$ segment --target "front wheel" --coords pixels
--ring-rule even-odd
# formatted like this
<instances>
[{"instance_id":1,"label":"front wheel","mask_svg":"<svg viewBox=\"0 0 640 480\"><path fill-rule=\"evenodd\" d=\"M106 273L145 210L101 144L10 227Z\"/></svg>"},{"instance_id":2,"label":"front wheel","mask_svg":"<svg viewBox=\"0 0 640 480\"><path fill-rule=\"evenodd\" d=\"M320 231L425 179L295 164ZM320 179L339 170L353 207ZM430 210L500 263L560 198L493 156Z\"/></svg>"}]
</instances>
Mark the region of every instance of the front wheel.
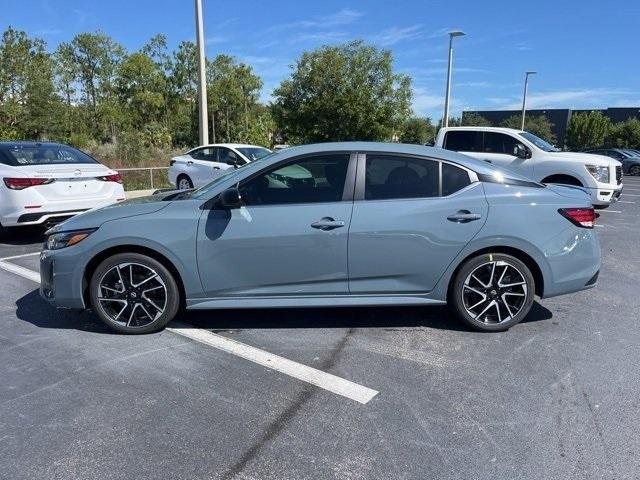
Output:
<instances>
[{"instance_id":1,"label":"front wheel","mask_svg":"<svg viewBox=\"0 0 640 480\"><path fill-rule=\"evenodd\" d=\"M633 165L629 170L629 174L633 176L640 176L640 166L638 165Z\"/></svg>"},{"instance_id":2,"label":"front wheel","mask_svg":"<svg viewBox=\"0 0 640 480\"><path fill-rule=\"evenodd\" d=\"M535 292L535 282L529 268L520 260L510 255L498 253L488 253L469 259L459 270L450 289L450 305L457 318L473 328L482 331L503 331L518 323L527 316L533 304Z\"/></svg>"},{"instance_id":3,"label":"front wheel","mask_svg":"<svg viewBox=\"0 0 640 480\"><path fill-rule=\"evenodd\" d=\"M145 255L134 253L115 254L101 262L91 276L90 285L90 298L93 309L98 316L107 326L121 333L134 334L149 333L163 328L178 312L180 304L180 291L172 274L162 263Z\"/></svg>"},{"instance_id":4,"label":"front wheel","mask_svg":"<svg viewBox=\"0 0 640 480\"><path fill-rule=\"evenodd\" d=\"M185 175L180 175L177 180L177 188L180 190L188 190L193 188L193 183L189 177Z\"/></svg>"}]
</instances>

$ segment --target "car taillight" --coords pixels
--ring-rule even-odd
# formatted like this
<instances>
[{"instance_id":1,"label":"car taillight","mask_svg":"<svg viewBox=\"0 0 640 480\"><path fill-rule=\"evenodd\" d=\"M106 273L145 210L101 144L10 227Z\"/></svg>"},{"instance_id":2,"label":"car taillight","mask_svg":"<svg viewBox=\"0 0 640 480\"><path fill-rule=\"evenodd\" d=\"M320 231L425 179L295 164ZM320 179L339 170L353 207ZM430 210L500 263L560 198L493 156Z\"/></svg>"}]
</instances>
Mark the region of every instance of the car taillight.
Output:
<instances>
[{"instance_id":1,"label":"car taillight","mask_svg":"<svg viewBox=\"0 0 640 480\"><path fill-rule=\"evenodd\" d=\"M114 174L105 176L97 177L99 180L107 182L113 182L121 184L123 183L122 176L118 173Z\"/></svg>"},{"instance_id":2,"label":"car taillight","mask_svg":"<svg viewBox=\"0 0 640 480\"><path fill-rule=\"evenodd\" d=\"M53 183L56 180L52 178L3 178L4 182L7 187L12 190L22 190L30 187L49 184Z\"/></svg>"},{"instance_id":3,"label":"car taillight","mask_svg":"<svg viewBox=\"0 0 640 480\"><path fill-rule=\"evenodd\" d=\"M596 216L595 212L593 208L564 208L558 210L559 213L570 221L577 226L585 228L594 228Z\"/></svg>"}]
</instances>

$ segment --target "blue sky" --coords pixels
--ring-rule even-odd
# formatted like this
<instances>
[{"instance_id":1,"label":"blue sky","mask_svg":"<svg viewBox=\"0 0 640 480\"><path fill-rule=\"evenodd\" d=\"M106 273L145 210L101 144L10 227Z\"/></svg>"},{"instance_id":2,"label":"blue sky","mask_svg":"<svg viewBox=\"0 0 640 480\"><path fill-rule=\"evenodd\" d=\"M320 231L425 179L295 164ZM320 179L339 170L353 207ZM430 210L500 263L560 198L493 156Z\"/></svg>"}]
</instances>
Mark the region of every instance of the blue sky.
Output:
<instances>
[{"instance_id":1,"label":"blue sky","mask_svg":"<svg viewBox=\"0 0 640 480\"><path fill-rule=\"evenodd\" d=\"M640 55L638 51L638 37L640 33L640 0L611 0L604 2L589 0L538 0L531 2L492 0L430 1L426 0L310 1L204 0L207 55L229 54L252 66L264 81L263 99L268 100L272 89L290 73L290 66L302 51L359 38L393 51L397 70L412 75L414 91L414 111L438 119L441 115L445 82L447 39L446 31L462 28L468 35L455 41L452 113L458 115L464 109L492 109L517 108L521 100L524 70L536 70L540 73L531 80L529 102L530 108L582 108L616 106L640 106ZM164 33L172 48L181 41L194 38L193 0L2 0L1 29L10 25L46 39L51 49L79 32L101 30L131 50L139 49L153 34Z\"/></svg>"}]
</instances>

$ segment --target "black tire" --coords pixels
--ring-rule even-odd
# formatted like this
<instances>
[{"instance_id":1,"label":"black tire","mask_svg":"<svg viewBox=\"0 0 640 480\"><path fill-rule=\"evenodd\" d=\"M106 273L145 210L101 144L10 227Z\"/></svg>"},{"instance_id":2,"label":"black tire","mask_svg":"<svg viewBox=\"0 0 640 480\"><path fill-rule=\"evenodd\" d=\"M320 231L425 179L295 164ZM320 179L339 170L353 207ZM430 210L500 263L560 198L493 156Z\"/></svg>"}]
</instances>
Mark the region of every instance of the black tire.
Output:
<instances>
[{"instance_id":1,"label":"black tire","mask_svg":"<svg viewBox=\"0 0 640 480\"><path fill-rule=\"evenodd\" d=\"M633 176L640 176L640 166L638 165L632 165L629 170L629 174Z\"/></svg>"},{"instance_id":2,"label":"black tire","mask_svg":"<svg viewBox=\"0 0 640 480\"><path fill-rule=\"evenodd\" d=\"M529 268L520 260L510 255L499 253L486 253L467 260L458 271L451 285L449 293L449 307L457 318L475 330L490 332L504 331L523 320L531 309L535 295L535 280ZM512 267L516 272L510 269L504 268L509 277L498 278L498 282L504 278L513 278L514 283L522 281L525 283L516 287L503 288L498 286L495 280L490 282L483 278L481 283L492 284L489 288L483 290L480 286L465 283L472 273L480 275L485 268L488 273L493 261L496 269L492 275L499 276L502 272L498 270L505 265ZM479 295L472 301L468 300L477 293L468 293L475 288L482 290L486 298L485 303L479 305L475 318L468 310L469 304L465 305L465 297L470 304L483 299ZM490 313L496 317L500 317L500 311L508 319L499 323L490 321ZM500 305L490 307L492 311L481 316L483 307L494 301ZM516 305L505 306L505 292L513 302L515 296ZM520 305L519 298L523 298ZM513 310L514 315L510 315ZM495 308L499 309L496 313Z\"/></svg>"},{"instance_id":3,"label":"black tire","mask_svg":"<svg viewBox=\"0 0 640 480\"><path fill-rule=\"evenodd\" d=\"M0 224L0 241L4 240L6 238L7 234L7 229Z\"/></svg>"},{"instance_id":4,"label":"black tire","mask_svg":"<svg viewBox=\"0 0 640 480\"><path fill-rule=\"evenodd\" d=\"M176 280L168 269L161 263L153 258L137 253L123 253L114 255L101 262L92 274L89 287L90 300L92 308L99 318L110 328L121 333L130 334L141 334L153 332L161 329L175 317L181 305L180 292ZM131 265L134 270L129 272L131 277L141 271L155 273L157 277L151 277L143 287L134 288L128 278L121 276L124 290L130 290L129 293L122 293L110 294L105 288L100 286L101 281L105 285L109 274L114 275L125 270L114 270L116 266ZM159 289L156 285L162 285L165 289L166 294L164 303L157 300L150 302L141 291L148 287ZM119 306L122 301L115 298L125 298L128 305L123 308L128 308L122 316L123 320L114 319L114 313L108 305L114 304ZM142 320L135 318L137 325L124 323L125 317L132 318L136 315L146 318ZM151 308L153 304L164 306L162 311ZM114 295L109 299L100 299L99 295ZM148 309L136 310L140 304ZM151 312L150 316L140 311ZM135 301L130 297L136 297ZM156 316L152 320L151 315Z\"/></svg>"},{"instance_id":5,"label":"black tire","mask_svg":"<svg viewBox=\"0 0 640 480\"><path fill-rule=\"evenodd\" d=\"M180 185L181 181L184 181L188 186L188 190L193 188L193 183L189 176L185 175L186 174L182 174L177 177L176 183L176 187L179 189L187 189L187 188L181 188Z\"/></svg>"}]
</instances>

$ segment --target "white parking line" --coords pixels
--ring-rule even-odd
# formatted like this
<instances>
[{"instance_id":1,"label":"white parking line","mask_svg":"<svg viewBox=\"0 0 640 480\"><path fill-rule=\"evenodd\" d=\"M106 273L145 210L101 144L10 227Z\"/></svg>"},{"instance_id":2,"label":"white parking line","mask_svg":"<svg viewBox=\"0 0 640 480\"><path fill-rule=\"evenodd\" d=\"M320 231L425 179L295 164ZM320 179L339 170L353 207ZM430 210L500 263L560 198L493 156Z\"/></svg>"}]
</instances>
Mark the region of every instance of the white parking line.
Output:
<instances>
[{"instance_id":1,"label":"white parking line","mask_svg":"<svg viewBox=\"0 0 640 480\"><path fill-rule=\"evenodd\" d=\"M622 203L633 204L637 203L634 201L628 201L622 200L618 200L617 203Z\"/></svg>"},{"instance_id":2,"label":"white parking line","mask_svg":"<svg viewBox=\"0 0 640 480\"><path fill-rule=\"evenodd\" d=\"M622 211L613 210L605 209L607 210L601 210L597 212L599 213L622 213Z\"/></svg>"},{"instance_id":3,"label":"white parking line","mask_svg":"<svg viewBox=\"0 0 640 480\"><path fill-rule=\"evenodd\" d=\"M621 195L625 196L640 197L640 194L630 194L625 192Z\"/></svg>"},{"instance_id":4,"label":"white parking line","mask_svg":"<svg viewBox=\"0 0 640 480\"><path fill-rule=\"evenodd\" d=\"M40 274L32 270L4 261L0 261L0 269L13 273L33 281L40 284Z\"/></svg>"},{"instance_id":5,"label":"white parking line","mask_svg":"<svg viewBox=\"0 0 640 480\"><path fill-rule=\"evenodd\" d=\"M250 361L308 383L364 404L368 403L373 398L380 392L342 378L290 360L254 347L244 344L209 331L195 328L185 324L174 323L167 330Z\"/></svg>"},{"instance_id":6,"label":"white parking line","mask_svg":"<svg viewBox=\"0 0 640 480\"><path fill-rule=\"evenodd\" d=\"M173 323L166 330L237 356L313 385L363 404L367 403L379 393L378 391L308 366L222 336L209 331L195 328L185 324ZM28 279L40 284L40 274L34 271L5 261L0 260L0 268Z\"/></svg>"},{"instance_id":7,"label":"white parking line","mask_svg":"<svg viewBox=\"0 0 640 480\"><path fill-rule=\"evenodd\" d=\"M40 252L32 252L34 253L29 253L25 254L12 256L0 258L0 261L12 260L14 259L23 258L31 256L40 255Z\"/></svg>"}]
</instances>

